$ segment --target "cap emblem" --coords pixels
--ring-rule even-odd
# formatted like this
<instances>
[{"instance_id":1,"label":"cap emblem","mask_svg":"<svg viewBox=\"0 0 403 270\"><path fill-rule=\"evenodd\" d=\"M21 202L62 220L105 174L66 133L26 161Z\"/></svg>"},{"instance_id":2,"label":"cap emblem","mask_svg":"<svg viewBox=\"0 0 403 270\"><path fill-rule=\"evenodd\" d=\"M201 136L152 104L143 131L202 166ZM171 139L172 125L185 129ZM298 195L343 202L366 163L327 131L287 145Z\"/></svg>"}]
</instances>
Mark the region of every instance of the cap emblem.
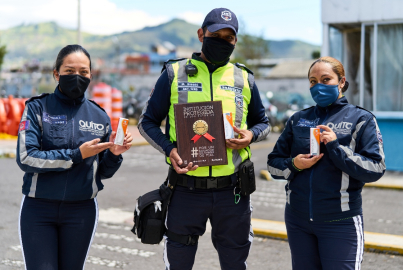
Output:
<instances>
[{"instance_id":1,"label":"cap emblem","mask_svg":"<svg viewBox=\"0 0 403 270\"><path fill-rule=\"evenodd\" d=\"M226 10L227 11L222 11L221 16L225 21L230 21L232 19L232 15L230 11Z\"/></svg>"}]
</instances>

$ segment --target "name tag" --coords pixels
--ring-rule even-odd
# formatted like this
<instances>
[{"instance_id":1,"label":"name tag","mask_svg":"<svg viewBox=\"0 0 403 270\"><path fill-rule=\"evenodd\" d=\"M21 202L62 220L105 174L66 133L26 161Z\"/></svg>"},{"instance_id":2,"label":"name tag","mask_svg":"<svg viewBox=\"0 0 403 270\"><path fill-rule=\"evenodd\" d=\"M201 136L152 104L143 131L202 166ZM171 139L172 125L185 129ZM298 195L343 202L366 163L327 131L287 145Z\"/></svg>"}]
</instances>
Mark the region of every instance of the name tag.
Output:
<instances>
[{"instance_id":1,"label":"name tag","mask_svg":"<svg viewBox=\"0 0 403 270\"><path fill-rule=\"evenodd\" d=\"M202 83L198 83L184 82L178 82L178 92L189 91L193 91L202 92Z\"/></svg>"},{"instance_id":2,"label":"name tag","mask_svg":"<svg viewBox=\"0 0 403 270\"><path fill-rule=\"evenodd\" d=\"M302 127L316 128L317 124L318 126L319 120L320 119L310 120L309 120L301 118L301 120L300 118L297 124L297 126Z\"/></svg>"},{"instance_id":3,"label":"name tag","mask_svg":"<svg viewBox=\"0 0 403 270\"><path fill-rule=\"evenodd\" d=\"M48 113L44 112L43 111L43 116L42 121L51 124L67 124L67 115L49 115Z\"/></svg>"}]
</instances>

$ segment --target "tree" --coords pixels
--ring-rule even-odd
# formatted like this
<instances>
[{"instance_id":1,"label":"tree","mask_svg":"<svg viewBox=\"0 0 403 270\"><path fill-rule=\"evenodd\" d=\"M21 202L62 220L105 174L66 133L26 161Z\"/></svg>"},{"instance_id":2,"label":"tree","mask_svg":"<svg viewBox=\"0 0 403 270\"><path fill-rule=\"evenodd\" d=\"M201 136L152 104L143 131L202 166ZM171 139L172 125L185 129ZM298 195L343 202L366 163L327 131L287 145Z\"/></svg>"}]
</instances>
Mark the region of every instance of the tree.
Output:
<instances>
[{"instance_id":1,"label":"tree","mask_svg":"<svg viewBox=\"0 0 403 270\"><path fill-rule=\"evenodd\" d=\"M250 34L247 33L238 35L238 40L236 44L235 55L231 62L237 62L242 63L246 65L247 60L252 59L259 59L266 58L269 53L269 45L268 41L264 39L262 35L258 36L254 36ZM256 65L247 65L251 69L255 72L255 76L259 76L257 72Z\"/></svg>"},{"instance_id":2,"label":"tree","mask_svg":"<svg viewBox=\"0 0 403 270\"><path fill-rule=\"evenodd\" d=\"M320 54L321 54L319 50L314 50L316 51L313 51L311 55L312 57L312 59L316 59L320 58Z\"/></svg>"},{"instance_id":3,"label":"tree","mask_svg":"<svg viewBox=\"0 0 403 270\"><path fill-rule=\"evenodd\" d=\"M0 46L0 69L1 71L1 67L3 63L4 57L5 56L7 52L6 50L6 46L4 45L2 46Z\"/></svg>"}]
</instances>

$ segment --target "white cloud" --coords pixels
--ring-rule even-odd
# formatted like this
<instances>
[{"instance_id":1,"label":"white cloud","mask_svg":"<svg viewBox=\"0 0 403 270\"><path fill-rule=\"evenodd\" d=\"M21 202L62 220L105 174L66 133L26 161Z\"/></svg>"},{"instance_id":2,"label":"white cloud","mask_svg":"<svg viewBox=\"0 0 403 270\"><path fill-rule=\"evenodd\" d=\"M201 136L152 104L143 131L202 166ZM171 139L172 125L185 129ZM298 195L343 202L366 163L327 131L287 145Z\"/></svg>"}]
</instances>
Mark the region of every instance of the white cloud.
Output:
<instances>
[{"instance_id":1,"label":"white cloud","mask_svg":"<svg viewBox=\"0 0 403 270\"><path fill-rule=\"evenodd\" d=\"M188 12L184 12L178 15L178 17L185 20L185 21L199 25L201 25L203 22L206 15L206 14L200 12L186 11Z\"/></svg>"},{"instance_id":2,"label":"white cloud","mask_svg":"<svg viewBox=\"0 0 403 270\"><path fill-rule=\"evenodd\" d=\"M167 16L155 16L140 10L131 9L127 10L119 8L115 4L108 0L81 0L81 27L83 31L95 34L109 34L118 33L124 31L131 31L140 29L146 26L153 26L165 22L170 18ZM14 0L11 5L7 0L0 0L0 30L24 23L36 23L41 22L54 21L66 27L73 28L77 28L77 1L43 0L30 1L18 0Z\"/></svg>"}]
</instances>

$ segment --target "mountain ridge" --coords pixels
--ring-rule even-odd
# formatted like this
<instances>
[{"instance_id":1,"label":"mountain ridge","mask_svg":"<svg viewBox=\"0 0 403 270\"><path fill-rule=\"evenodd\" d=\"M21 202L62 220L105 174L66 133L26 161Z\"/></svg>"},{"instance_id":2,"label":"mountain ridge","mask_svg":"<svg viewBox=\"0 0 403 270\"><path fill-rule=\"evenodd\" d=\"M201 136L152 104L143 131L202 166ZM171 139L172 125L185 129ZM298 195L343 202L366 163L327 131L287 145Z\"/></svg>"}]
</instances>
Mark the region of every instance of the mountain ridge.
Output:
<instances>
[{"instance_id":1,"label":"mountain ridge","mask_svg":"<svg viewBox=\"0 0 403 270\"><path fill-rule=\"evenodd\" d=\"M148 26L136 31L126 31L110 35L99 35L82 32L83 45L91 54L92 58L99 58L110 59L116 55L117 48L122 53L132 53L136 52L145 53L150 51L151 45L168 41L177 46L184 46L192 48L196 51L200 49L201 45L197 37L196 33L199 26L185 21L181 19L172 19L171 21L155 26ZM6 56L5 61L11 62L21 58L28 59L36 59L42 61L53 61L60 49L67 44L76 44L77 36L76 30L60 26L54 21L41 23L21 24L4 30L0 30L0 44L6 44L8 53ZM269 47L270 51L268 57L273 58L310 58L312 51L321 49L320 47L309 43L297 40L284 40L280 41L268 40Z\"/></svg>"}]
</instances>

